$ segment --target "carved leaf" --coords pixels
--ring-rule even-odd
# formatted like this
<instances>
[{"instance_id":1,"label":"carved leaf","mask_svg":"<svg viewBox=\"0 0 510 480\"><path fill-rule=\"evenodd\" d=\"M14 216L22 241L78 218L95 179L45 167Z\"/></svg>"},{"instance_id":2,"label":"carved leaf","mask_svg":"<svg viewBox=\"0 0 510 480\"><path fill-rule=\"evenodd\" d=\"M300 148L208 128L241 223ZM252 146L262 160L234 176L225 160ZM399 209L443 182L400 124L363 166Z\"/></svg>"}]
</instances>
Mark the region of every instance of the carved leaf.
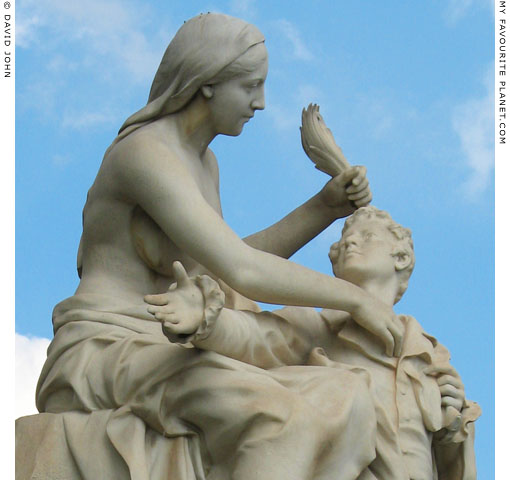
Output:
<instances>
[{"instance_id":1,"label":"carved leaf","mask_svg":"<svg viewBox=\"0 0 510 480\"><path fill-rule=\"evenodd\" d=\"M319 106L315 104L310 104L307 109L303 109L302 114L302 125L300 128L302 145L305 152L315 165L317 169L333 177L341 173L350 166L341 149L336 143L330 130L326 125L319 111Z\"/></svg>"}]
</instances>

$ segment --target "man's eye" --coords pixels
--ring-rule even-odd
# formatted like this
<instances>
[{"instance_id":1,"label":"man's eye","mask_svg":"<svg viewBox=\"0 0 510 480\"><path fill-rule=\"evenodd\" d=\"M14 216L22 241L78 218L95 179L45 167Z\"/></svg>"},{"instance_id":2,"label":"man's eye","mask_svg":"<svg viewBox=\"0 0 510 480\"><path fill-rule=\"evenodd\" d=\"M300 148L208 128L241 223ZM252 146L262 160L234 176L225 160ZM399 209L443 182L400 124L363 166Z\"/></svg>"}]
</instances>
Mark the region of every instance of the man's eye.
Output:
<instances>
[{"instance_id":1,"label":"man's eye","mask_svg":"<svg viewBox=\"0 0 510 480\"><path fill-rule=\"evenodd\" d=\"M365 240L369 240L375 237L375 234L369 232L364 235Z\"/></svg>"}]
</instances>

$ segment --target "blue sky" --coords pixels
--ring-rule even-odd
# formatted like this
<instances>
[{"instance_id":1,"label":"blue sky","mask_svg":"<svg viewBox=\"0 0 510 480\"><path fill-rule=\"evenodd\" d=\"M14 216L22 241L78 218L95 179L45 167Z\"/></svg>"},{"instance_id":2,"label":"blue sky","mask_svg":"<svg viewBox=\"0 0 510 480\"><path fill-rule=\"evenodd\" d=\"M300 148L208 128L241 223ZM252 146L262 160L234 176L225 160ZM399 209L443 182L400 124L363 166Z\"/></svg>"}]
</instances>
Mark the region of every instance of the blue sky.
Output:
<instances>
[{"instance_id":1,"label":"blue sky","mask_svg":"<svg viewBox=\"0 0 510 480\"><path fill-rule=\"evenodd\" d=\"M266 87L266 109L255 116L239 138L217 138L211 146L220 162L222 202L226 221L243 237L273 223L319 190L328 178L314 168L301 149L299 131L301 109L311 102L320 104L324 118L351 163L366 165L374 196L373 205L389 211L395 220L412 229L418 261L408 291L395 310L414 315L427 330L451 350L452 362L464 380L468 397L480 403L484 414L477 422L476 448L479 478L494 478L494 167L493 121L494 15L491 0L432 0L425 2L371 1L185 1L90 0L82 3L63 0L17 0L16 13L16 330L26 365L34 365L52 334L51 313L54 305L73 293L78 283L75 266L81 227L81 210L104 153L123 121L146 103L151 81L165 48L183 21L201 12L218 11L250 20L264 33L269 54L269 74ZM329 274L328 246L339 237L342 222L338 222L295 256L295 261Z\"/></svg>"}]
</instances>

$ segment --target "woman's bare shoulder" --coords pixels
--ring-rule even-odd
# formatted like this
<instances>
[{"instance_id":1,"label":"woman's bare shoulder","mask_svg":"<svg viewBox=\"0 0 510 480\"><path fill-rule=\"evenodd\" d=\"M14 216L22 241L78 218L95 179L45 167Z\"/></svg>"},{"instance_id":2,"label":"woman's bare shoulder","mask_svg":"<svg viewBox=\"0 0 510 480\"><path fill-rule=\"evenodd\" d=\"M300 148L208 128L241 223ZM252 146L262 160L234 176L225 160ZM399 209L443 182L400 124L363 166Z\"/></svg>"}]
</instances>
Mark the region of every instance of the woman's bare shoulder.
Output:
<instances>
[{"instance_id":1,"label":"woman's bare shoulder","mask_svg":"<svg viewBox=\"0 0 510 480\"><path fill-rule=\"evenodd\" d=\"M131 203L151 203L156 196L169 199L186 189L190 195L196 186L196 182L191 175L179 143L179 139L173 139L170 131L163 136L161 130L146 128L140 128L114 144L105 157L101 170L101 184L107 188L111 188L111 194L122 198Z\"/></svg>"},{"instance_id":2,"label":"woman's bare shoulder","mask_svg":"<svg viewBox=\"0 0 510 480\"><path fill-rule=\"evenodd\" d=\"M112 162L125 161L135 161L152 158L156 159L164 157L170 160L177 157L172 144L172 140L169 136L163 137L159 131L146 127L137 130L128 135L124 138L116 142L112 148L109 155Z\"/></svg>"},{"instance_id":3,"label":"woman's bare shoulder","mask_svg":"<svg viewBox=\"0 0 510 480\"><path fill-rule=\"evenodd\" d=\"M102 169L117 177L118 182L126 181L130 183L144 180L149 180L153 177L160 177L168 173L182 170L182 162L174 145L171 138L158 135L159 131L148 128L140 128L114 144L105 156Z\"/></svg>"}]
</instances>

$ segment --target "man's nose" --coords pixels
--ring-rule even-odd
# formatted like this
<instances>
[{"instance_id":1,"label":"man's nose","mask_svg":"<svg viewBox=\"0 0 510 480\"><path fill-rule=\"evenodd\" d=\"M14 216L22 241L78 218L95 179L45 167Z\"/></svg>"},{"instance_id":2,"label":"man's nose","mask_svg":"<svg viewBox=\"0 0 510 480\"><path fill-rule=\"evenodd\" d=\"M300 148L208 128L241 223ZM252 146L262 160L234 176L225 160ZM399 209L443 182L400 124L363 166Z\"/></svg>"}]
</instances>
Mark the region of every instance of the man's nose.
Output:
<instances>
[{"instance_id":1,"label":"man's nose","mask_svg":"<svg viewBox=\"0 0 510 480\"><path fill-rule=\"evenodd\" d=\"M353 245L358 245L359 241L358 236L354 234L351 234L347 236L344 238L346 246Z\"/></svg>"}]
</instances>

